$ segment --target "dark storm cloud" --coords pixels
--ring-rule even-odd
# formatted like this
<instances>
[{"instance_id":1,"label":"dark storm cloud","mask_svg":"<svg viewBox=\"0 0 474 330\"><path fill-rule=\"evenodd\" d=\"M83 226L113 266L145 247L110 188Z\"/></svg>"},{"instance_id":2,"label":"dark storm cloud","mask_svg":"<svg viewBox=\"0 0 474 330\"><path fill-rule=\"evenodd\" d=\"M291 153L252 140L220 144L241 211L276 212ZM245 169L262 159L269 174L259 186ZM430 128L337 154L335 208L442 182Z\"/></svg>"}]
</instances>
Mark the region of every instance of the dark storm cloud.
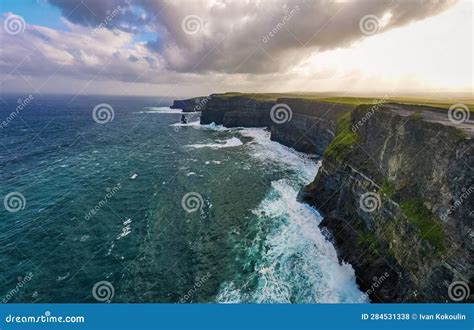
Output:
<instances>
[{"instance_id":1,"label":"dark storm cloud","mask_svg":"<svg viewBox=\"0 0 474 330\"><path fill-rule=\"evenodd\" d=\"M104 19L107 11L117 7L125 8L124 13L107 27L136 32L146 27L155 31L160 42L152 41L148 42L148 49L160 53L165 58L168 69L183 72L199 72L214 71L228 73L260 73L277 72L301 60L313 52L349 46L350 44L366 37L359 28L359 22L365 15L373 15L380 19L389 13L391 16L386 25L378 27L378 33L438 14L452 5L454 1L427 1L385 0L341 1L316 0L234 1L201 1L103 0L99 1L89 0L76 1L50 0L52 4L58 6L71 22L92 26L100 24ZM186 30L186 22L190 23L189 29L196 28L198 32Z\"/></svg>"}]
</instances>

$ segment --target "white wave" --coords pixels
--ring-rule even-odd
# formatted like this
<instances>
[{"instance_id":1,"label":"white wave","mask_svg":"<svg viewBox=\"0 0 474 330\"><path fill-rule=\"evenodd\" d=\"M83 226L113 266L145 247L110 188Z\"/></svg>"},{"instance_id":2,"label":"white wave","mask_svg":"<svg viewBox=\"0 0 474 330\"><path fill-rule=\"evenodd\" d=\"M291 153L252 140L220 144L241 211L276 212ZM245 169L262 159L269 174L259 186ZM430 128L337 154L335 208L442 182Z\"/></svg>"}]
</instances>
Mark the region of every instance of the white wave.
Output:
<instances>
[{"instance_id":1,"label":"white wave","mask_svg":"<svg viewBox=\"0 0 474 330\"><path fill-rule=\"evenodd\" d=\"M175 123L170 125L170 126L175 127L189 127L200 126L200 124L199 120L197 121L189 122L185 124L183 123Z\"/></svg>"},{"instance_id":2,"label":"white wave","mask_svg":"<svg viewBox=\"0 0 474 330\"><path fill-rule=\"evenodd\" d=\"M59 282L62 281L70 276L70 273L69 272L67 273L63 276L58 276L56 280L57 281Z\"/></svg>"},{"instance_id":3,"label":"white wave","mask_svg":"<svg viewBox=\"0 0 474 330\"><path fill-rule=\"evenodd\" d=\"M229 128L222 125L217 125L213 122L214 123L199 125L195 125L194 128L204 130L209 130L222 132L224 131L228 132L235 131L242 129L243 128L237 127Z\"/></svg>"},{"instance_id":4,"label":"white wave","mask_svg":"<svg viewBox=\"0 0 474 330\"><path fill-rule=\"evenodd\" d=\"M270 161L274 163L278 166L283 166L297 171L301 175L301 179L308 183L314 178L320 166L320 162L315 162L314 157L298 151L274 141L270 141L270 132L263 128L244 128L238 131L243 136L252 138L253 142L246 145L253 149L251 155L258 159L266 162Z\"/></svg>"},{"instance_id":5,"label":"white wave","mask_svg":"<svg viewBox=\"0 0 474 330\"><path fill-rule=\"evenodd\" d=\"M132 230L131 228L131 224L132 220L130 218L123 222L124 227L122 228L122 232L117 236L117 240L119 240L126 236L130 234Z\"/></svg>"},{"instance_id":6,"label":"white wave","mask_svg":"<svg viewBox=\"0 0 474 330\"><path fill-rule=\"evenodd\" d=\"M224 140L217 140L215 141L219 143L203 144L196 144L188 145L188 147L197 149L204 148L208 148L217 149L235 147L239 146L243 144L241 140L235 137L231 137L231 138Z\"/></svg>"},{"instance_id":7,"label":"white wave","mask_svg":"<svg viewBox=\"0 0 474 330\"><path fill-rule=\"evenodd\" d=\"M333 245L325 239L318 226L321 218L317 211L307 205L296 201L298 191L289 180L284 179L272 182L272 189L254 212L258 217L258 227L262 228L255 242L255 246L248 247L249 256L256 250L261 251L255 266L256 272L252 278L257 284L256 290L250 293L237 287L235 283L226 283L222 286L216 300L220 302L242 302L279 303L304 302L337 303L366 302L366 297L356 286L354 271L349 264L339 264L336 251ZM263 239L263 248L258 248Z\"/></svg>"},{"instance_id":8,"label":"white wave","mask_svg":"<svg viewBox=\"0 0 474 330\"><path fill-rule=\"evenodd\" d=\"M134 113L138 113L142 114L144 113L161 114L182 114L182 110L180 109L172 109L169 107L146 107L145 110L140 111Z\"/></svg>"}]
</instances>

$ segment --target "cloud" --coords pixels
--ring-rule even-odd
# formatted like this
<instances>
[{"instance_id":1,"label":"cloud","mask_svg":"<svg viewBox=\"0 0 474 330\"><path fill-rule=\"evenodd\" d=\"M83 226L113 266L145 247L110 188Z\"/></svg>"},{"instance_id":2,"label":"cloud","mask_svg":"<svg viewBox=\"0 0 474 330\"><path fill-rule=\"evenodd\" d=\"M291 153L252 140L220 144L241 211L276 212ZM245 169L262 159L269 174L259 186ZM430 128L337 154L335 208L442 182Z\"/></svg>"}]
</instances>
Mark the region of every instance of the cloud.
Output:
<instances>
[{"instance_id":1,"label":"cloud","mask_svg":"<svg viewBox=\"0 0 474 330\"><path fill-rule=\"evenodd\" d=\"M111 21L107 28L136 33L146 29L156 32L157 40L148 42L147 48L163 57L167 68L179 72L268 73L284 70L300 62L312 53L337 48L342 48L367 37L360 29L360 20L368 14L380 19L389 16L388 21L379 24L378 33L438 14L451 6L455 1L428 1L383 0L339 1L279 0L269 1L195 1L111 0L101 1L87 0L77 1L50 0L52 4L58 6L71 22L91 27L99 25L106 19L107 13L120 6L122 14Z\"/></svg>"},{"instance_id":2,"label":"cloud","mask_svg":"<svg viewBox=\"0 0 474 330\"><path fill-rule=\"evenodd\" d=\"M33 79L38 82L55 79L62 82L60 88L64 88L64 80L81 81L93 85L108 81L114 84L123 82L142 88L144 83L170 86L179 85L181 90L191 91L193 86L204 93L228 89L254 90L262 86L281 91L285 86L308 87L302 79L309 79L318 87L317 79L324 83L333 78L338 78L337 82L353 81L359 73L348 68L343 72L335 67L320 68L307 64L320 55L347 49L410 24L439 14L452 6L454 1L437 1L373 0L349 1L321 0L226 1L222 0L205 1L107 0L48 0L61 10L65 31L29 24L21 34L11 35L0 29L0 42L5 46L0 53L0 72L11 81ZM368 15L376 18L376 32L368 34L361 30L360 21ZM13 14L3 13L3 20Z\"/></svg>"},{"instance_id":3,"label":"cloud","mask_svg":"<svg viewBox=\"0 0 474 330\"><path fill-rule=\"evenodd\" d=\"M110 30L116 28L123 31L136 33L145 26L149 20L149 16L141 11L132 10L131 1L127 0L49 0L50 3L60 9L63 16L73 23L94 28L107 22L109 17L113 17L107 25ZM118 11L120 15L113 14Z\"/></svg>"}]
</instances>

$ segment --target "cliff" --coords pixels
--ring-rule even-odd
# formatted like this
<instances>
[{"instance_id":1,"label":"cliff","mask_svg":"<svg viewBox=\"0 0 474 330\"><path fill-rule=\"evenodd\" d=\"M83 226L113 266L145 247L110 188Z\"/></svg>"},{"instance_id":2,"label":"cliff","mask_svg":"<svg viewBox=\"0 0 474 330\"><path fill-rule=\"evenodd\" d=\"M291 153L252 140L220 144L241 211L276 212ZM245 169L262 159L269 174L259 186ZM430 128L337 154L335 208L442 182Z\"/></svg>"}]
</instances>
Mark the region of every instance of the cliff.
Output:
<instances>
[{"instance_id":1,"label":"cliff","mask_svg":"<svg viewBox=\"0 0 474 330\"><path fill-rule=\"evenodd\" d=\"M275 104L273 101L261 100L249 97L239 96L228 96L224 95L212 95L206 107L206 111L203 112L201 116L201 124L207 124L214 123L218 125L223 125L227 127L269 127L271 124L270 109Z\"/></svg>"},{"instance_id":2,"label":"cliff","mask_svg":"<svg viewBox=\"0 0 474 330\"><path fill-rule=\"evenodd\" d=\"M271 139L293 148L299 151L316 154L322 154L334 137L336 119L339 114L351 111L353 107L345 105L317 101L309 99L289 98L279 98L275 100L261 99L243 96L229 96L225 95L213 95L207 104L206 108L201 117L201 124L208 124L213 123L230 127L271 127ZM282 124L272 120L271 109L277 104L284 104L289 107L291 114Z\"/></svg>"},{"instance_id":3,"label":"cliff","mask_svg":"<svg viewBox=\"0 0 474 330\"><path fill-rule=\"evenodd\" d=\"M271 139L300 151L323 155L322 165L314 181L302 190L300 198L319 209L324 218L320 226L328 228L328 237L336 246L340 260L350 263L355 270L358 284L373 302L449 302L448 286L455 281L470 283L472 292L473 274L473 232L472 215L474 190L472 122L461 124L468 131L462 131L447 119L447 111L423 106L381 103L356 106L324 102L302 97L268 98L242 95L232 96L222 94L211 95L201 116L201 124L217 123L229 127L270 127ZM280 124L275 119L272 110L278 104L285 104L290 110L290 116Z\"/></svg>"},{"instance_id":4,"label":"cliff","mask_svg":"<svg viewBox=\"0 0 474 330\"><path fill-rule=\"evenodd\" d=\"M188 99L180 100L175 100L171 106L170 107L170 108L175 109L182 109L184 113L185 112L197 112L201 111L205 109L207 104L211 97L207 96L205 97L197 97Z\"/></svg>"},{"instance_id":5,"label":"cliff","mask_svg":"<svg viewBox=\"0 0 474 330\"><path fill-rule=\"evenodd\" d=\"M349 262L355 269L359 286L368 293L372 301L391 302L449 302L448 287L453 281L473 282L473 231L472 214L474 190L474 161L472 140L456 128L425 121L416 112L409 116L402 116L392 107L382 107L374 112L370 106L359 106L353 113L339 118L336 137L325 152L322 165L315 180L303 190L302 198L320 211L325 216L321 225L328 228L342 260Z\"/></svg>"},{"instance_id":6,"label":"cliff","mask_svg":"<svg viewBox=\"0 0 474 330\"><path fill-rule=\"evenodd\" d=\"M353 107L345 105L317 101L315 100L291 98L279 98L276 103L288 105L292 112L291 120L285 122L281 124L272 123L271 128L271 139L302 152L322 155L324 151L334 138L336 125L336 118L340 115L352 111Z\"/></svg>"}]
</instances>

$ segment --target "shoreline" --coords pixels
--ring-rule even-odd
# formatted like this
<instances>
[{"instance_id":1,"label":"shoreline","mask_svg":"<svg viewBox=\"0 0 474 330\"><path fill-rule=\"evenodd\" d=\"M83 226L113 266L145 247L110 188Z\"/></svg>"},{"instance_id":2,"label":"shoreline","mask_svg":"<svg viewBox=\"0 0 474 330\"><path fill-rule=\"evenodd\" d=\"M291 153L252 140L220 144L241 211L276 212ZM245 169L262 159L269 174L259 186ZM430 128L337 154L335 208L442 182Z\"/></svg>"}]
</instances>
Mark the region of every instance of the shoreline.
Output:
<instances>
[{"instance_id":1,"label":"shoreline","mask_svg":"<svg viewBox=\"0 0 474 330\"><path fill-rule=\"evenodd\" d=\"M459 280L469 283L473 271L458 261L465 259L472 265L472 242L468 233L473 230L467 203L457 203L456 212L446 213L466 190L471 192L472 176L469 167L473 162L472 141L465 131L416 115L426 110L426 106L402 105L382 102L354 107L299 98L282 98L271 102L243 96L225 96L214 94L205 98L182 100L183 112L192 112L197 102L202 110L201 124L217 123L227 127L268 127L271 132L271 140L305 153L321 155L323 164L315 179L299 193L298 198L319 210L325 216L320 226L328 229L333 237L340 261L348 262L355 270L359 287L374 302L443 302L448 300L447 291L449 283ZM290 120L280 123L272 122L271 108L279 104L287 105L290 110ZM418 158L424 150L431 156ZM432 180L422 179L431 174ZM365 196L376 196L366 201ZM425 150L431 145L438 147Z\"/></svg>"}]
</instances>

